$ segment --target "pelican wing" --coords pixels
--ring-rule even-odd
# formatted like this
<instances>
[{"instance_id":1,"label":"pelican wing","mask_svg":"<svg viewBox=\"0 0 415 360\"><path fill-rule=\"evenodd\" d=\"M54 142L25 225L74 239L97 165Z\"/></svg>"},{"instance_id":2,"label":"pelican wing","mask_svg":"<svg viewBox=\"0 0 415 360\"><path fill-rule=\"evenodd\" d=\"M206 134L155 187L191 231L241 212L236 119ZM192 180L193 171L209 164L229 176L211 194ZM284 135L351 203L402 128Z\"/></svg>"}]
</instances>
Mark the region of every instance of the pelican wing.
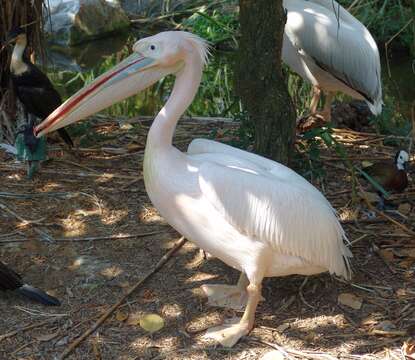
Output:
<instances>
[{"instance_id":1,"label":"pelican wing","mask_svg":"<svg viewBox=\"0 0 415 360\"><path fill-rule=\"evenodd\" d=\"M363 96L373 107L373 112L378 114L381 110L382 99L380 64L379 55L376 43L367 29L343 8L322 6L323 0L315 0L311 2L293 0L284 3L288 11L288 16L285 28L285 34L301 56L309 57L321 68ZM326 4L332 1L327 0Z\"/></svg>"},{"instance_id":2,"label":"pelican wing","mask_svg":"<svg viewBox=\"0 0 415 360\"><path fill-rule=\"evenodd\" d=\"M357 27L361 27L365 29L364 25L360 22L353 16L342 6L336 1L334 0L305 0L321 6L332 12L339 18ZM284 2L284 7L286 3L286 0Z\"/></svg>"},{"instance_id":3,"label":"pelican wing","mask_svg":"<svg viewBox=\"0 0 415 360\"><path fill-rule=\"evenodd\" d=\"M218 142L206 139L195 139L190 144L188 148L188 154L196 155L197 153L201 159L203 154L204 159L226 166L240 167L256 171L260 170L269 176L272 176L279 180L288 182L311 193L322 201L328 202L321 193L311 184L304 178L291 169L277 162L249 152Z\"/></svg>"},{"instance_id":4,"label":"pelican wing","mask_svg":"<svg viewBox=\"0 0 415 360\"><path fill-rule=\"evenodd\" d=\"M302 186L297 185L300 181L285 180L268 171L257 171L241 166L226 166L210 161L206 161L199 167L199 184L202 194L221 215L234 227L241 233L258 240L267 243L280 253L301 257L313 264L327 268L331 272L348 278L350 274L349 264L347 259L351 254L344 244L345 234L331 206L318 190L312 191Z\"/></svg>"}]
</instances>

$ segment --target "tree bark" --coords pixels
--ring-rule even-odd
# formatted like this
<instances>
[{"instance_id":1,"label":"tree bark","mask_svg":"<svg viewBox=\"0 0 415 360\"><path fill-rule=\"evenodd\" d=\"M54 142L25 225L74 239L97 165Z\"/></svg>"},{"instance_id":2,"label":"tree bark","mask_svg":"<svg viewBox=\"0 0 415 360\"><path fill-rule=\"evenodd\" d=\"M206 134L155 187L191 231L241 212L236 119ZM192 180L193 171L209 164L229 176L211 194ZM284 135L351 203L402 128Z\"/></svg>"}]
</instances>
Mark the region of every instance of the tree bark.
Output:
<instances>
[{"instance_id":1,"label":"tree bark","mask_svg":"<svg viewBox=\"0 0 415 360\"><path fill-rule=\"evenodd\" d=\"M240 0L240 14L241 36L239 47L239 62L236 67L236 80L238 92L244 108L248 112L249 120L254 123L255 133L255 151L260 154L283 163L288 163L294 144L296 113L287 89L287 83L282 70L281 55L283 35L286 18L286 13L282 6L282 0Z\"/></svg>"},{"instance_id":2,"label":"tree bark","mask_svg":"<svg viewBox=\"0 0 415 360\"><path fill-rule=\"evenodd\" d=\"M413 32L412 47L412 54L415 58L415 0L413 0L412 3L412 28Z\"/></svg>"},{"instance_id":3,"label":"tree bark","mask_svg":"<svg viewBox=\"0 0 415 360\"><path fill-rule=\"evenodd\" d=\"M13 29L19 26L26 26L26 30L28 37L28 43L31 50L37 49L40 54L44 55L44 51L42 46L43 32L42 34L43 25L42 8L48 4L46 0L0 0L0 49L6 42L8 32ZM14 143L16 125L17 119L16 102L11 83L9 68L13 46L5 46L0 53L0 143L4 141Z\"/></svg>"}]
</instances>

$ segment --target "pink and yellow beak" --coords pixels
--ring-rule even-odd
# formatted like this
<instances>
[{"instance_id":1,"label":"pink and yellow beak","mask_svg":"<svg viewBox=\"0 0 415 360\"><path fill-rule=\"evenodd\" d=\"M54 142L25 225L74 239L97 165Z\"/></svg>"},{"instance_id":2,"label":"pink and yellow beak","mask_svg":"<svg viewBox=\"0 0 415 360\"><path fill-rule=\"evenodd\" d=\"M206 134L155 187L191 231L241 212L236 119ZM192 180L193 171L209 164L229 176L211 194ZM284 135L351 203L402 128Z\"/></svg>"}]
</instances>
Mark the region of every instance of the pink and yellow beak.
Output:
<instances>
[{"instance_id":1,"label":"pink and yellow beak","mask_svg":"<svg viewBox=\"0 0 415 360\"><path fill-rule=\"evenodd\" d=\"M157 62L154 58L145 57L140 54L135 52L116 66L100 76L75 94L67 100L34 129L35 136L39 137L87 117L139 92L150 86L165 76L175 71L175 68L158 66Z\"/></svg>"}]
</instances>

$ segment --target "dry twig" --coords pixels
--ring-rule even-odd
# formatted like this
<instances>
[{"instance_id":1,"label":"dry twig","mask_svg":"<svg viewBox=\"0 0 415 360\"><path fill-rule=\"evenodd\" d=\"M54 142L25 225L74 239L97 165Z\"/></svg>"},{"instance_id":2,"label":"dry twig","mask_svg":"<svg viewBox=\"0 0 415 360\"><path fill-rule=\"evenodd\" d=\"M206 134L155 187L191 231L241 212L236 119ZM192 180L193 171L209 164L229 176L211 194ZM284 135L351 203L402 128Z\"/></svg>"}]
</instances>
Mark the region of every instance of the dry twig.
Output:
<instances>
[{"instance_id":1,"label":"dry twig","mask_svg":"<svg viewBox=\"0 0 415 360\"><path fill-rule=\"evenodd\" d=\"M1 342L6 339L14 336L22 332L45 325L46 324L52 323L57 321L61 319L61 317L53 317L55 318L50 318L44 321L33 324L28 325L18 329L12 331L7 333L0 336L0 342Z\"/></svg>"},{"instance_id":2,"label":"dry twig","mask_svg":"<svg viewBox=\"0 0 415 360\"><path fill-rule=\"evenodd\" d=\"M61 354L59 358L60 360L65 359L68 355L72 353L76 347L99 328L112 313L141 285L149 278L153 275L169 260L171 256L185 244L187 240L183 237L181 237L174 247L170 249L148 273L127 291L127 293L120 298L119 301L112 306L98 319L96 323L85 332L76 340L68 346L66 350Z\"/></svg>"},{"instance_id":3,"label":"dry twig","mask_svg":"<svg viewBox=\"0 0 415 360\"><path fill-rule=\"evenodd\" d=\"M153 235L157 235L165 232L167 231L154 231L152 232L148 232L132 234L128 234L122 235L120 234L91 237L66 238L62 238L54 239L55 241L64 242L73 242L88 241L109 240L118 240L149 236Z\"/></svg>"}]
</instances>

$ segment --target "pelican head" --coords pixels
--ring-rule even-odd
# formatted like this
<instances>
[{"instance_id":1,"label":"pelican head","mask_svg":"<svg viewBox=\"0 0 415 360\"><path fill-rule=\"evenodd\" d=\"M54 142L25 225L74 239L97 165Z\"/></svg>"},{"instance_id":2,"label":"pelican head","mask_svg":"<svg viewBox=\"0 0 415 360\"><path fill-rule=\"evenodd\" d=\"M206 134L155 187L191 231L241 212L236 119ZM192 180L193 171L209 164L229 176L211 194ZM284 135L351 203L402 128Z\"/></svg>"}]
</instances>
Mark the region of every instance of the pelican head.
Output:
<instances>
[{"instance_id":1,"label":"pelican head","mask_svg":"<svg viewBox=\"0 0 415 360\"><path fill-rule=\"evenodd\" d=\"M139 40L134 45L132 54L116 66L100 76L91 83L79 91L59 107L40 124L34 130L36 136L41 136L87 117L145 89L169 74L175 74L181 70L189 56L194 56L198 58L202 66L206 61L208 53L208 46L204 40L190 33L181 31L169 31Z\"/></svg>"}]
</instances>

